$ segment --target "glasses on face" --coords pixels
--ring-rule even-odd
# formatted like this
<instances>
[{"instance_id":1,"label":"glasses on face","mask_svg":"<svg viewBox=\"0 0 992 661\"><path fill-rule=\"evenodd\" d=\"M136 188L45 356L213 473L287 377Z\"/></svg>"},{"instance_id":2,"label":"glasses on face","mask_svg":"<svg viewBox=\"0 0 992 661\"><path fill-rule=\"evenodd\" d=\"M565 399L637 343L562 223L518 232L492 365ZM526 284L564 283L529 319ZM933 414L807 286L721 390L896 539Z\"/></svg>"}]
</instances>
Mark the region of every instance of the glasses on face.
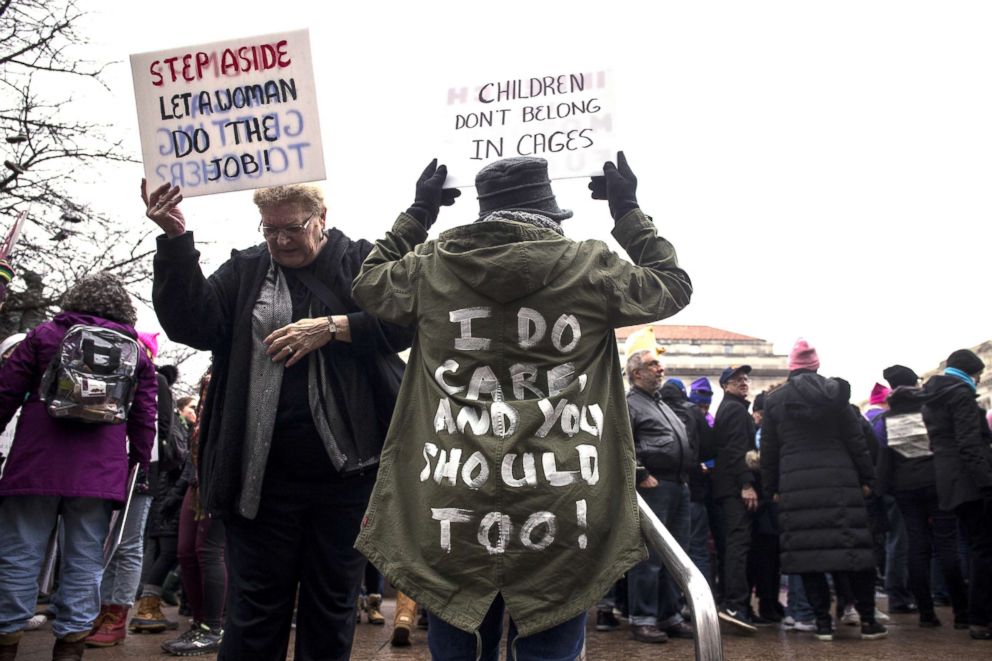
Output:
<instances>
[{"instance_id":1,"label":"glasses on face","mask_svg":"<svg viewBox=\"0 0 992 661\"><path fill-rule=\"evenodd\" d=\"M293 239L300 237L304 234L313 218L318 213L314 210L303 223L291 225L280 228L264 225L261 220L258 229L266 240L276 238L280 235L284 235L288 238Z\"/></svg>"}]
</instances>

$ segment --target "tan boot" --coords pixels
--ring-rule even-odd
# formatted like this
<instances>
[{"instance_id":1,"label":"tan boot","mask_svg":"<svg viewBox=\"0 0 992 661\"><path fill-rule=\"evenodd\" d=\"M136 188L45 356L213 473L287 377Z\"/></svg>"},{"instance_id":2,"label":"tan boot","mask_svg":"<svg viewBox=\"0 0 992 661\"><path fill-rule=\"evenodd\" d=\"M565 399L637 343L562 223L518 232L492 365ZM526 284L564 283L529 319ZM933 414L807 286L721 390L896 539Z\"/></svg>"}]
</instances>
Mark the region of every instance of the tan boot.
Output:
<instances>
[{"instance_id":1,"label":"tan boot","mask_svg":"<svg viewBox=\"0 0 992 661\"><path fill-rule=\"evenodd\" d=\"M416 602L412 599L401 592L397 592L396 609L394 619L393 630L391 640L391 645L396 646L406 646L410 644L410 637L411 631L414 625L416 613Z\"/></svg>"},{"instance_id":2,"label":"tan boot","mask_svg":"<svg viewBox=\"0 0 992 661\"><path fill-rule=\"evenodd\" d=\"M376 625L385 625L385 618L380 610L382 599L381 594L368 594L365 600L365 612L369 623Z\"/></svg>"},{"instance_id":3,"label":"tan boot","mask_svg":"<svg viewBox=\"0 0 992 661\"><path fill-rule=\"evenodd\" d=\"M156 633L165 631L168 626L169 622L161 610L161 600L159 596L153 595L141 596L135 606L135 614L131 621L129 628L131 632L145 632Z\"/></svg>"}]
</instances>

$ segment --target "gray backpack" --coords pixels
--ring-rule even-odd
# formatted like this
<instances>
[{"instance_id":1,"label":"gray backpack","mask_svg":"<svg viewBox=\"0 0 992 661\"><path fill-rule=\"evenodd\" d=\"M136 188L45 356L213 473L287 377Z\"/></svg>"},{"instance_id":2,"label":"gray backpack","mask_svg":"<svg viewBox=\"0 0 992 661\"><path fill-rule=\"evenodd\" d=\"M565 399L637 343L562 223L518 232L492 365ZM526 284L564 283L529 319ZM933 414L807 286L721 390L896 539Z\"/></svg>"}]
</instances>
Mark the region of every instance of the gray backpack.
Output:
<instances>
[{"instance_id":1,"label":"gray backpack","mask_svg":"<svg viewBox=\"0 0 992 661\"><path fill-rule=\"evenodd\" d=\"M121 424L125 422L133 399L137 380L136 373L141 349L136 340L120 332L106 328L77 324L68 329L42 379L40 395L45 404L48 414L54 418L106 424Z\"/></svg>"}]
</instances>

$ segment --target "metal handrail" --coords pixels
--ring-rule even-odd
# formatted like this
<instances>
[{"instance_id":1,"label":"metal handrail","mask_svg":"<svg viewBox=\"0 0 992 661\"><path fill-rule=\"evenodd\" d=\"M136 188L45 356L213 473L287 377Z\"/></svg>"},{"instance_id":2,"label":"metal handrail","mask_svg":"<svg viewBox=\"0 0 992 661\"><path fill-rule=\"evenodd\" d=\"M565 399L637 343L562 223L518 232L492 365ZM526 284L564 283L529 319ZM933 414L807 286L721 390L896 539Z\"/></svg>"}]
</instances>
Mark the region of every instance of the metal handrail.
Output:
<instances>
[{"instance_id":1,"label":"metal handrail","mask_svg":"<svg viewBox=\"0 0 992 661\"><path fill-rule=\"evenodd\" d=\"M651 548L660 556L665 567L684 593L693 615L695 653L697 661L723 661L724 658L718 613L712 593L706 579L667 529L639 494L637 494L642 534Z\"/></svg>"}]
</instances>

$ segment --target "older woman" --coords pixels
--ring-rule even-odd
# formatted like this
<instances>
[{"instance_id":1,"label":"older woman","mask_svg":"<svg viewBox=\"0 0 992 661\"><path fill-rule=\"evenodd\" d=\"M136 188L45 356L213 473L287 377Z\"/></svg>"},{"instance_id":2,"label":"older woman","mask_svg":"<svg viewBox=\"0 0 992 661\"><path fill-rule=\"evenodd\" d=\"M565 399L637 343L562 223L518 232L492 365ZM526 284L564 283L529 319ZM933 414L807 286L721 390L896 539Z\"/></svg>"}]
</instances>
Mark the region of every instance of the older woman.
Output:
<instances>
[{"instance_id":1,"label":"older woman","mask_svg":"<svg viewBox=\"0 0 992 661\"><path fill-rule=\"evenodd\" d=\"M351 297L350 284L372 247L367 241L353 241L336 229L325 229L326 209L320 190L310 185L290 185L255 191L264 244L238 251L209 278L201 272L194 243L178 205L182 197L179 188L163 185L146 195L147 215L163 229L155 259L153 301L161 324L171 339L214 354L213 375L203 409L199 466L203 505L208 513L225 519L230 590L220 659L284 659L295 597L300 586L295 659L336 659L350 656L358 587L365 560L353 547L371 490L396 394L396 352L409 346L411 332L381 322L359 309Z\"/></svg>"},{"instance_id":2,"label":"older woman","mask_svg":"<svg viewBox=\"0 0 992 661\"><path fill-rule=\"evenodd\" d=\"M83 277L63 298L63 312L29 332L0 370L0 426L6 426L19 407L21 413L6 469L0 483L0 610L0 659L14 659L21 630L34 612L38 590L37 581L50 536L60 515L64 529L59 587L54 597L57 615L52 628L57 638L53 659L81 659L85 640L99 611L104 541L108 534L112 510L125 500L129 462L142 464L147 469L155 434L156 383L153 364L134 342L135 311L120 279L107 272ZM127 411L122 424L56 418L42 393L44 376L49 367L64 364L63 338L79 325L113 331L117 339L101 345L108 336L91 332L81 343L97 370L123 362L134 368L118 401L100 398L100 391L113 392L110 380L85 385L88 406L111 413ZM72 408L69 397L62 401L66 408Z\"/></svg>"}]
</instances>

